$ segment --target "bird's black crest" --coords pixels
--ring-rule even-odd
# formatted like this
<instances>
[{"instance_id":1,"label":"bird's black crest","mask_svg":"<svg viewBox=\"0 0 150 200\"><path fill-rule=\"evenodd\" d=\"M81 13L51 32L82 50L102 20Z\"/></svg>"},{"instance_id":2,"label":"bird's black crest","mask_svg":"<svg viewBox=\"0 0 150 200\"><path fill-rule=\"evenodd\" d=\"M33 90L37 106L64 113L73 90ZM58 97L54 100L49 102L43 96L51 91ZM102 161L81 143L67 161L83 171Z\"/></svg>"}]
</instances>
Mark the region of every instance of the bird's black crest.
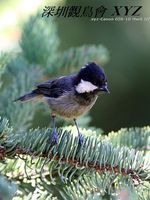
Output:
<instances>
[{"instance_id":1,"label":"bird's black crest","mask_svg":"<svg viewBox=\"0 0 150 200\"><path fill-rule=\"evenodd\" d=\"M91 62L87 64L83 67L81 69L78 74L78 80L80 81L82 79L86 81L88 81L98 86L103 85L103 83L107 81L106 78L104 71L101 67L94 62Z\"/></svg>"}]
</instances>

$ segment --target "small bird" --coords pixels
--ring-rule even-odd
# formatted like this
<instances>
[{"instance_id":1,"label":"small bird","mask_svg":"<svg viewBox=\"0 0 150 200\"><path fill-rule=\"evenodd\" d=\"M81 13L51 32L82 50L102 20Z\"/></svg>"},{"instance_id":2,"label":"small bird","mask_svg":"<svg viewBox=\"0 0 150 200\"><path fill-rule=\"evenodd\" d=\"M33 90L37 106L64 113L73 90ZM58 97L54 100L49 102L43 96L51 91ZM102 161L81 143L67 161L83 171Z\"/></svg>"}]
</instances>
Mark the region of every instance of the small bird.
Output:
<instances>
[{"instance_id":1,"label":"small bird","mask_svg":"<svg viewBox=\"0 0 150 200\"><path fill-rule=\"evenodd\" d=\"M80 133L78 125L75 119L90 110L95 103L97 99L99 94L104 93L104 92L109 93L107 85L107 79L105 75L104 70L98 65L94 62L90 62L82 67L78 73L72 75L64 76L38 84L35 89L30 92L22 96L14 101L19 101L23 102L35 99L37 98L47 103L50 108L52 112L53 132L51 139L51 143L58 143L58 136L55 121L57 115L66 118L74 120L74 122L77 128L79 140L79 144L82 144L84 139L81 133Z\"/></svg>"}]
</instances>

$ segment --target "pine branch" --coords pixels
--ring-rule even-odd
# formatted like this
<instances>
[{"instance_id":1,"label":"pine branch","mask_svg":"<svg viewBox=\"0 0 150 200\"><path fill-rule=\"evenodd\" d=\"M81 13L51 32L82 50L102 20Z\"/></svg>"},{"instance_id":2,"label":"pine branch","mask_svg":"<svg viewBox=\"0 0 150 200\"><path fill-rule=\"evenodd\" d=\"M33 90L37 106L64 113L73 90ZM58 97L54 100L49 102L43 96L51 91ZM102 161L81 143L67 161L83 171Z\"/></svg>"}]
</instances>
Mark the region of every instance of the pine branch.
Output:
<instances>
[{"instance_id":1,"label":"pine branch","mask_svg":"<svg viewBox=\"0 0 150 200\"><path fill-rule=\"evenodd\" d=\"M137 150L149 151L150 149L150 127L148 126L141 128L135 127L137 128L131 128L127 129L125 128L118 130L120 131L115 132L113 131L109 133L107 137L104 138L106 139L111 142L113 145L118 146L127 146L131 148L133 148Z\"/></svg>"},{"instance_id":2,"label":"pine branch","mask_svg":"<svg viewBox=\"0 0 150 200\"><path fill-rule=\"evenodd\" d=\"M87 183L92 187L93 183L98 188L103 188L103 192L106 188L110 188L110 181L113 180L113 185L117 185L120 183L131 185L132 187L140 185L143 181L149 183L149 173L150 175L149 161L143 158L143 153L124 147L114 147L112 144L105 141L101 141L94 137L86 137L82 146L78 146L78 138L68 130L58 129L59 139L58 145L52 146L48 141L52 133L52 129L36 129L29 132L20 132L14 134L12 130L11 133L5 135L5 137L1 137L1 142L0 155L1 159L11 158L11 159L19 156L25 163L26 172L20 171L20 167L16 170L11 162L11 168L6 166L1 168L4 174L7 174L13 170L15 174L25 173L22 177L26 174L26 178L33 179L37 177L40 178L42 186L47 190L48 185L57 184L57 180L55 180L55 175L62 183L69 184L77 178L79 185L84 176L88 180ZM6 128L5 123L1 119L1 126ZM2 131L0 135L4 135L4 131Z\"/></svg>"}]
</instances>

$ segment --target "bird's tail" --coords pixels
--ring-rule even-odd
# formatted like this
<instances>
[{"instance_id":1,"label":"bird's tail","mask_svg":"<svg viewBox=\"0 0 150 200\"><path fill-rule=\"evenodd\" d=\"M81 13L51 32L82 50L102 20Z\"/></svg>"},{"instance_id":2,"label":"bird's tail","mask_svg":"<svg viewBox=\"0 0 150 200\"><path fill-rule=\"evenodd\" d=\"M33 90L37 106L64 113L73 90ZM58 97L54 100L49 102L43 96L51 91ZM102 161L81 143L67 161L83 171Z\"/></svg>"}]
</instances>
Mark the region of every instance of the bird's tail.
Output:
<instances>
[{"instance_id":1,"label":"bird's tail","mask_svg":"<svg viewBox=\"0 0 150 200\"><path fill-rule=\"evenodd\" d=\"M22 96L14 100L14 102L19 101L24 102L25 101L29 101L33 99L38 96L39 96L38 92L35 90L33 90L33 91Z\"/></svg>"}]
</instances>

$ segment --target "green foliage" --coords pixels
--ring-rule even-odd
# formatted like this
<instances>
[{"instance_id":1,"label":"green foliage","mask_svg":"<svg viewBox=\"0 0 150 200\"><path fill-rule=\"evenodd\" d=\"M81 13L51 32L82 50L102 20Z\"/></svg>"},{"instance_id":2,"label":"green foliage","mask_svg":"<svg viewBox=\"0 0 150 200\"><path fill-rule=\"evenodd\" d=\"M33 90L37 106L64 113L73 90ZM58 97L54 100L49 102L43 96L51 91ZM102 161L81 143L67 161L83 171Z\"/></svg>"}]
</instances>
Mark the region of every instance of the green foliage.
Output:
<instances>
[{"instance_id":1,"label":"green foliage","mask_svg":"<svg viewBox=\"0 0 150 200\"><path fill-rule=\"evenodd\" d=\"M95 61L100 64L103 64L109 61L109 55L107 49L102 45L83 45L83 46L75 48L71 48L62 53L58 54L58 55L54 60L48 59L48 68L49 72L54 73L52 74L57 74L59 70L62 74L71 73L78 69L86 63L87 63L92 60L93 61Z\"/></svg>"},{"instance_id":2,"label":"green foliage","mask_svg":"<svg viewBox=\"0 0 150 200\"><path fill-rule=\"evenodd\" d=\"M150 148L150 128L148 125L147 127L139 128L122 129L117 132L113 132L109 133L108 137L109 139L113 144L113 145L118 146L116 145L122 146L126 146L131 147L135 149L144 150L149 150Z\"/></svg>"},{"instance_id":3,"label":"green foliage","mask_svg":"<svg viewBox=\"0 0 150 200\"><path fill-rule=\"evenodd\" d=\"M5 118L2 119L0 116L0 146L1 144L1 143L4 139L7 133L8 135L11 131L11 127L10 129L8 125L8 120Z\"/></svg>"},{"instance_id":4,"label":"green foliage","mask_svg":"<svg viewBox=\"0 0 150 200\"><path fill-rule=\"evenodd\" d=\"M57 30L56 26L52 20L48 19L43 20L39 14L36 16L32 16L28 22L23 26L22 37L20 44L21 47L24 55L27 60L31 63L35 63L43 67L47 66L47 60L49 59L53 60L56 54L56 52L58 48L59 43L59 39L57 34Z\"/></svg>"},{"instance_id":5,"label":"green foliage","mask_svg":"<svg viewBox=\"0 0 150 200\"><path fill-rule=\"evenodd\" d=\"M31 17L29 21L23 26L22 38L20 44L24 55L27 60L31 63L37 64L44 68L44 70L52 76L60 74L64 74L77 71L82 66L88 62L92 60L96 61L97 63L104 64L109 61L109 54L106 48L102 45L84 45L80 47L75 48L73 47L69 49L64 52L60 52L58 48L60 41L57 33L57 29L55 24L53 20L48 18L41 18L38 13L36 16Z\"/></svg>"},{"instance_id":6,"label":"green foliage","mask_svg":"<svg viewBox=\"0 0 150 200\"><path fill-rule=\"evenodd\" d=\"M0 89L2 85L2 83L1 79L3 74L5 70L6 65L9 60L9 58L8 54L4 53L1 53L0 56Z\"/></svg>"},{"instance_id":7,"label":"green foliage","mask_svg":"<svg viewBox=\"0 0 150 200\"><path fill-rule=\"evenodd\" d=\"M8 66L6 70L6 77L4 83L6 85L5 88L2 93L1 97L0 112L2 116L6 116L8 118L15 129L24 129L30 126L30 124L33 118L34 112L34 111L36 109L37 105L32 103L28 104L18 104L14 103L14 100L22 94L26 93L27 91L31 90L31 86L33 85L40 75L39 71L36 69L31 69L29 74L27 67L26 62L22 59L19 57L11 61Z\"/></svg>"}]
</instances>

